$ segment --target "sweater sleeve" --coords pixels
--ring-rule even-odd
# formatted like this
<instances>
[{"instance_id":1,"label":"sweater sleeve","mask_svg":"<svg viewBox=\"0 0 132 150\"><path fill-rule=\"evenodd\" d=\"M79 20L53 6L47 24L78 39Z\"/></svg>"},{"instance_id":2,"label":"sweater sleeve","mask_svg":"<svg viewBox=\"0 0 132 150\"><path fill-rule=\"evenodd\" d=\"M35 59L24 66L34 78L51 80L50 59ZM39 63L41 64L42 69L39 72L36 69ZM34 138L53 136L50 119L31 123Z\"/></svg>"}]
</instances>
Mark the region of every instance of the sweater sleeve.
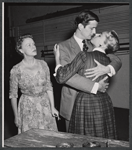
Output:
<instances>
[{"instance_id":1,"label":"sweater sleeve","mask_svg":"<svg viewBox=\"0 0 132 150\"><path fill-rule=\"evenodd\" d=\"M62 83L64 83L77 73L78 73L78 72L84 65L86 61L86 53L84 52L79 52L76 57L75 57L71 63L67 64L66 65L62 67L62 66L59 67L57 71L56 77L55 77L57 82L61 84Z\"/></svg>"}]
</instances>

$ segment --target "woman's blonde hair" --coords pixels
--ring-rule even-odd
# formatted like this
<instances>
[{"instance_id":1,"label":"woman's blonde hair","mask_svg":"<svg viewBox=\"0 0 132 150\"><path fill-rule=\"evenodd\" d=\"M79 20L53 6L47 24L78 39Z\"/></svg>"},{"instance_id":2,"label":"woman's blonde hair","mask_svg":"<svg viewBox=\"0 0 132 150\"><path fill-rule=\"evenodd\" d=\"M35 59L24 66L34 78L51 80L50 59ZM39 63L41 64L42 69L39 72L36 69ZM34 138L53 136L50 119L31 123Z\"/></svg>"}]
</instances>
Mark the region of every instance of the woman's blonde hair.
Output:
<instances>
[{"instance_id":1,"label":"woman's blonde hair","mask_svg":"<svg viewBox=\"0 0 132 150\"><path fill-rule=\"evenodd\" d=\"M118 50L119 50L119 38L117 33L113 30L110 32L109 32L108 36L105 37L107 37L105 43L106 41L107 46L106 50L105 50L107 54L109 53L113 53ZM114 42L113 43L113 41L114 41Z\"/></svg>"}]
</instances>

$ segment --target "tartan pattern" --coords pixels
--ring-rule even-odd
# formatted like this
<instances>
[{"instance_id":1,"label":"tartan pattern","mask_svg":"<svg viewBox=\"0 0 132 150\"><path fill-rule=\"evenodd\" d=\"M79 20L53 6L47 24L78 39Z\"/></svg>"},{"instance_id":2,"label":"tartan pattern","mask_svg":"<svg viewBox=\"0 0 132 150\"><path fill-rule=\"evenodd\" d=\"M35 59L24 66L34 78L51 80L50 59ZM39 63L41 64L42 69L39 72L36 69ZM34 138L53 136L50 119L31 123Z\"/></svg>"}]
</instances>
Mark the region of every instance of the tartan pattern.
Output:
<instances>
[{"instance_id":1,"label":"tartan pattern","mask_svg":"<svg viewBox=\"0 0 132 150\"><path fill-rule=\"evenodd\" d=\"M69 132L72 133L87 135L93 136L96 137L100 137L112 139L117 139L116 130L115 120L114 111L111 99L110 98L107 93L105 93L97 92L99 93L95 95L93 94L88 94L81 92L77 95L77 97L75 101L71 118L69 126Z\"/></svg>"},{"instance_id":2,"label":"tartan pattern","mask_svg":"<svg viewBox=\"0 0 132 150\"><path fill-rule=\"evenodd\" d=\"M87 59L86 53L82 51L78 53L71 63L68 64L62 67L59 67L58 69L55 77L57 82L59 83L63 83L67 82L68 78L69 79L79 71L77 70L79 70L85 66L85 63Z\"/></svg>"},{"instance_id":3,"label":"tartan pattern","mask_svg":"<svg viewBox=\"0 0 132 150\"><path fill-rule=\"evenodd\" d=\"M110 98L107 93L103 93L99 92L95 95L90 93L88 94L80 91L76 98L74 105L70 122L69 127L69 132L74 133L88 135L96 137L100 137L113 139L117 139L116 130L115 119L113 107L112 102ZM95 59L104 65L108 65L110 62L109 58L103 53L102 53L98 51L93 51L95 52L81 53L83 54L82 57L80 54L81 60L83 56L84 59L84 55L85 54L87 59L85 59L85 66L84 66L78 70L78 73L83 76L84 76L84 70L87 68L91 68L96 66L95 62L93 60ZM96 83L97 82L105 76L105 74L98 79L96 79ZM77 64L79 64L79 57L77 60ZM75 68L78 66L72 66Z\"/></svg>"},{"instance_id":4,"label":"tartan pattern","mask_svg":"<svg viewBox=\"0 0 132 150\"><path fill-rule=\"evenodd\" d=\"M103 65L106 66L109 64L110 64L110 60L109 57L106 56L106 54L98 51L95 51L91 52L85 52L86 58L84 59L84 56L81 57L80 55L81 59L82 59L86 60L86 61L82 63L84 64L85 62L85 64L81 69L80 68L78 72L80 75L85 77L84 73L86 69L96 67L96 62L95 64L94 59L96 60ZM95 82L98 82L106 76L108 74L105 74L101 76L96 79ZM88 78L92 80L94 77L90 78ZM109 79L108 77L108 80L106 80L107 83Z\"/></svg>"}]
</instances>

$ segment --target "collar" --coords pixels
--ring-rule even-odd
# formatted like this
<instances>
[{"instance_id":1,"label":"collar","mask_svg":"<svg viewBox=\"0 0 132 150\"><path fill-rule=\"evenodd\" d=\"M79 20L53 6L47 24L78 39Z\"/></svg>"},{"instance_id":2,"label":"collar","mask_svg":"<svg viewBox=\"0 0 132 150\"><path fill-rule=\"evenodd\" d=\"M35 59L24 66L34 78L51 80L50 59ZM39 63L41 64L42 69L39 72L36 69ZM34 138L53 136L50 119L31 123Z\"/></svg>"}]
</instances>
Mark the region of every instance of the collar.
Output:
<instances>
[{"instance_id":1,"label":"collar","mask_svg":"<svg viewBox=\"0 0 132 150\"><path fill-rule=\"evenodd\" d=\"M94 48L93 51L97 51L96 50L101 52L104 53L106 52L101 48L99 47L96 48Z\"/></svg>"}]
</instances>

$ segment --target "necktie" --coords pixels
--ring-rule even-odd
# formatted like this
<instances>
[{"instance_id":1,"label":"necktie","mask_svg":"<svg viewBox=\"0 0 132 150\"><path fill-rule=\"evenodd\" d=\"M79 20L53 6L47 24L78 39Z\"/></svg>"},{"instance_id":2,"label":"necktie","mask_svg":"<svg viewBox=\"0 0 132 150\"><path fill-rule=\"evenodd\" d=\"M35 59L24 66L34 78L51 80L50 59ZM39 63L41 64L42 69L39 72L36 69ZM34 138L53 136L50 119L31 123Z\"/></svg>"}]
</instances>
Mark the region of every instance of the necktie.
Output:
<instances>
[{"instance_id":1,"label":"necktie","mask_svg":"<svg viewBox=\"0 0 132 150\"><path fill-rule=\"evenodd\" d=\"M88 47L86 43L86 40L84 40L82 41L83 45L83 51L87 52L88 51Z\"/></svg>"}]
</instances>

